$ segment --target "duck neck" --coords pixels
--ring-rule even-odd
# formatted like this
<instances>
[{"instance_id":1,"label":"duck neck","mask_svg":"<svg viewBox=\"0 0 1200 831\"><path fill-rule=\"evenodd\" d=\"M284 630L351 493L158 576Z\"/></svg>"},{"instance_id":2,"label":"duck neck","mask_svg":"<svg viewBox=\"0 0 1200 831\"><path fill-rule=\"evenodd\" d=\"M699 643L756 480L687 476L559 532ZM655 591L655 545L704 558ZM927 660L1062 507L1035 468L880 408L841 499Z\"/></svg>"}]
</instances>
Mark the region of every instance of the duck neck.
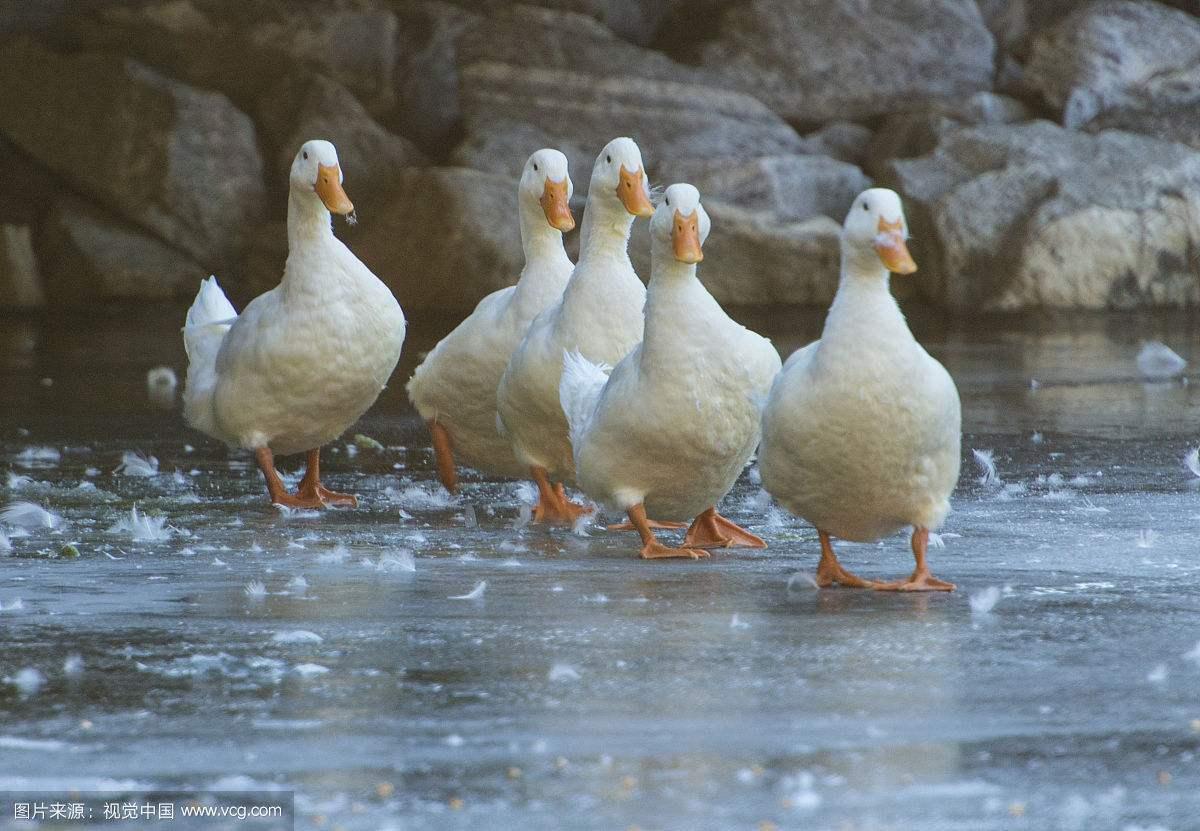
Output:
<instances>
[{"instance_id":1,"label":"duck neck","mask_svg":"<svg viewBox=\"0 0 1200 831\"><path fill-rule=\"evenodd\" d=\"M332 230L331 214L319 199L314 196L292 190L289 194L287 223L288 235L288 255L281 284L285 298L299 298L323 292L317 276L323 273L321 269L312 267L311 261L317 252L335 239Z\"/></svg>"},{"instance_id":2,"label":"duck neck","mask_svg":"<svg viewBox=\"0 0 1200 831\"><path fill-rule=\"evenodd\" d=\"M900 330L908 331L903 315L890 291L890 274L872 249L862 250L842 243L842 266L838 290L826 320L824 338L846 335L851 343L861 344L863 339L888 338Z\"/></svg>"},{"instance_id":3,"label":"duck neck","mask_svg":"<svg viewBox=\"0 0 1200 831\"><path fill-rule=\"evenodd\" d=\"M683 319L703 327L700 321L691 320L691 315L702 310L697 304L694 292L704 290L697 278L697 265L677 261L666 245L660 248L656 245L652 252L651 276L646 295L643 356L650 359L662 350L676 346L687 337L690 327L680 327L679 321Z\"/></svg>"},{"instance_id":4,"label":"duck neck","mask_svg":"<svg viewBox=\"0 0 1200 831\"><path fill-rule=\"evenodd\" d=\"M536 202L531 206L522 201L519 207L520 229L525 265L515 291L516 302L529 301L539 306L544 305L543 298L547 292L561 293L566 279L555 279L564 274L569 275L571 265L564 248L562 233L549 224L542 209Z\"/></svg>"},{"instance_id":5,"label":"duck neck","mask_svg":"<svg viewBox=\"0 0 1200 831\"><path fill-rule=\"evenodd\" d=\"M590 194L581 226L580 261L598 256L609 256L618 251L627 258L627 246L634 218L615 198L605 198L598 194Z\"/></svg>"}]
</instances>

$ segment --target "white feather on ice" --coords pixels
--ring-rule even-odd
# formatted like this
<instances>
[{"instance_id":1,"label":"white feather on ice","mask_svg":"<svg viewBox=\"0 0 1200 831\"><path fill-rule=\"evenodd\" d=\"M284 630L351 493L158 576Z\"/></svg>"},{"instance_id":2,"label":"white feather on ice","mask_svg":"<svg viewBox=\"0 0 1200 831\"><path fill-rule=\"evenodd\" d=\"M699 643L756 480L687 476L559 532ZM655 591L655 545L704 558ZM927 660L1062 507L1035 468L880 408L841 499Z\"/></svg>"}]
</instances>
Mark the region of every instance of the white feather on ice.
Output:
<instances>
[{"instance_id":1,"label":"white feather on ice","mask_svg":"<svg viewBox=\"0 0 1200 831\"><path fill-rule=\"evenodd\" d=\"M139 514L136 504L127 516L123 517L108 529L109 534L119 534L128 533L134 542L159 542L168 540L177 530L167 525L167 516L155 516Z\"/></svg>"},{"instance_id":2,"label":"white feather on ice","mask_svg":"<svg viewBox=\"0 0 1200 831\"><path fill-rule=\"evenodd\" d=\"M994 460L994 451L990 449L981 450L972 449L974 459L980 469L981 475L979 479L980 484L988 487L1003 485L1003 480L999 477Z\"/></svg>"},{"instance_id":3,"label":"white feather on ice","mask_svg":"<svg viewBox=\"0 0 1200 831\"><path fill-rule=\"evenodd\" d=\"M1137 367L1143 378L1154 380L1166 380L1177 376L1183 373L1187 366L1187 361L1163 343L1156 341L1144 342L1136 360Z\"/></svg>"},{"instance_id":4,"label":"white feather on ice","mask_svg":"<svg viewBox=\"0 0 1200 831\"><path fill-rule=\"evenodd\" d=\"M30 446L15 455L14 460L18 465L26 468L43 467L53 467L61 461L61 452L53 447L43 446Z\"/></svg>"},{"instance_id":5,"label":"white feather on ice","mask_svg":"<svg viewBox=\"0 0 1200 831\"><path fill-rule=\"evenodd\" d=\"M261 581L257 580L251 580L245 584L243 590L246 597L253 602L260 602L265 599L267 592L265 584Z\"/></svg>"},{"instance_id":6,"label":"white feather on ice","mask_svg":"<svg viewBox=\"0 0 1200 831\"><path fill-rule=\"evenodd\" d=\"M1196 477L1200 477L1200 446L1189 451L1185 456L1183 462L1185 467Z\"/></svg>"},{"instance_id":7,"label":"white feather on ice","mask_svg":"<svg viewBox=\"0 0 1200 831\"><path fill-rule=\"evenodd\" d=\"M136 451L125 451L122 456L121 462L114 470L115 475L142 477L151 477L158 474L159 462L156 457Z\"/></svg>"},{"instance_id":8,"label":"white feather on ice","mask_svg":"<svg viewBox=\"0 0 1200 831\"><path fill-rule=\"evenodd\" d=\"M580 672L572 666L564 663L555 663L548 672L548 680L555 682L572 681L579 680L581 676Z\"/></svg>"},{"instance_id":9,"label":"white feather on ice","mask_svg":"<svg viewBox=\"0 0 1200 831\"><path fill-rule=\"evenodd\" d=\"M487 587L487 581L479 581L471 591L465 594L456 596L449 596L448 599L465 600L477 600L483 597Z\"/></svg>"},{"instance_id":10,"label":"white feather on ice","mask_svg":"<svg viewBox=\"0 0 1200 831\"><path fill-rule=\"evenodd\" d=\"M58 515L43 508L35 503L24 501L16 501L10 503L0 514L0 521L11 526L25 528L43 528L54 529L62 525L62 518Z\"/></svg>"},{"instance_id":11,"label":"white feather on ice","mask_svg":"<svg viewBox=\"0 0 1200 831\"><path fill-rule=\"evenodd\" d=\"M969 597L969 603L973 615L983 616L990 614L1000 599L1001 595L1001 589L997 586L989 586L977 592L972 593Z\"/></svg>"},{"instance_id":12,"label":"white feather on ice","mask_svg":"<svg viewBox=\"0 0 1200 831\"><path fill-rule=\"evenodd\" d=\"M319 643L323 642L323 638L319 635L309 630L288 630L276 632L272 637L272 642L283 644Z\"/></svg>"}]
</instances>

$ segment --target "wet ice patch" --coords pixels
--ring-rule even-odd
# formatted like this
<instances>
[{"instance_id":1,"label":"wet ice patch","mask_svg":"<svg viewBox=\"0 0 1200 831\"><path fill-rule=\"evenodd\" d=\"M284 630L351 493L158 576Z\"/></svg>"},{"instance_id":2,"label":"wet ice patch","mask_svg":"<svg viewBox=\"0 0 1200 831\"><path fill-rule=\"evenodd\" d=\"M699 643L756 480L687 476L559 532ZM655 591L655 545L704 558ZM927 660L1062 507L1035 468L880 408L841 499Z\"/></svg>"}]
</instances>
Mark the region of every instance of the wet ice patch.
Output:
<instances>
[{"instance_id":1,"label":"wet ice patch","mask_svg":"<svg viewBox=\"0 0 1200 831\"><path fill-rule=\"evenodd\" d=\"M289 630L277 632L272 636L272 642L280 644L311 644L323 642L323 638L319 635L309 630Z\"/></svg>"},{"instance_id":2,"label":"wet ice patch","mask_svg":"<svg viewBox=\"0 0 1200 831\"><path fill-rule=\"evenodd\" d=\"M979 483L987 487L995 487L1003 485L1003 480L999 477L994 460L994 451L990 449L973 449L972 453L975 461L980 470Z\"/></svg>"},{"instance_id":3,"label":"wet ice patch","mask_svg":"<svg viewBox=\"0 0 1200 831\"><path fill-rule=\"evenodd\" d=\"M124 451L121 461L113 471L115 475L139 477L152 477L158 474L159 462L156 457L136 451Z\"/></svg>"},{"instance_id":4,"label":"wet ice patch","mask_svg":"<svg viewBox=\"0 0 1200 831\"><path fill-rule=\"evenodd\" d=\"M128 534L134 542L159 542L168 540L177 530L167 525L167 517L160 515L145 515L139 513L136 505L131 508L130 514L121 518L108 529L109 534Z\"/></svg>"},{"instance_id":5,"label":"wet ice patch","mask_svg":"<svg viewBox=\"0 0 1200 831\"><path fill-rule=\"evenodd\" d=\"M13 501L0 514L0 521L11 526L27 529L37 528L54 529L59 527L62 523L62 517L34 503L25 501Z\"/></svg>"},{"instance_id":6,"label":"wet ice patch","mask_svg":"<svg viewBox=\"0 0 1200 831\"><path fill-rule=\"evenodd\" d=\"M1150 341L1144 343L1136 359L1137 368L1142 377L1149 380L1166 380L1177 376L1183 373L1187 366L1187 361L1163 343L1156 341Z\"/></svg>"},{"instance_id":7,"label":"wet ice patch","mask_svg":"<svg viewBox=\"0 0 1200 831\"><path fill-rule=\"evenodd\" d=\"M451 596L447 599L466 600L475 600L483 598L485 592L487 588L487 581L479 581L471 591L463 595Z\"/></svg>"}]
</instances>

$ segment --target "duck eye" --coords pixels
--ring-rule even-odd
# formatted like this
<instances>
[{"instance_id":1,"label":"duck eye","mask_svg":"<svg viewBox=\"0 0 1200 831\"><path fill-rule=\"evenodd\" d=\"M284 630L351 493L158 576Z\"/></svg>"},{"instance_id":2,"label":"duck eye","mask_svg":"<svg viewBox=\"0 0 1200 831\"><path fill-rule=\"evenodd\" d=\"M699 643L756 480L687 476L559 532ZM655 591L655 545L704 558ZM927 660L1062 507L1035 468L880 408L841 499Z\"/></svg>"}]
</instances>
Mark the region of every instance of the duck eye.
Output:
<instances>
[{"instance_id":1,"label":"duck eye","mask_svg":"<svg viewBox=\"0 0 1200 831\"><path fill-rule=\"evenodd\" d=\"M306 160L310 157L307 151L303 151L302 156L304 160Z\"/></svg>"},{"instance_id":2,"label":"duck eye","mask_svg":"<svg viewBox=\"0 0 1200 831\"><path fill-rule=\"evenodd\" d=\"M865 211L869 211L869 205L865 200L862 204L862 209Z\"/></svg>"},{"instance_id":3,"label":"duck eye","mask_svg":"<svg viewBox=\"0 0 1200 831\"><path fill-rule=\"evenodd\" d=\"M666 198L665 201L666 205L670 207L670 203L669 198Z\"/></svg>"},{"instance_id":4,"label":"duck eye","mask_svg":"<svg viewBox=\"0 0 1200 831\"><path fill-rule=\"evenodd\" d=\"M612 163L612 159L611 155L607 155L609 156L606 156L606 163L610 164Z\"/></svg>"},{"instance_id":5,"label":"duck eye","mask_svg":"<svg viewBox=\"0 0 1200 831\"><path fill-rule=\"evenodd\" d=\"M533 169L535 172L539 170L539 168L537 164L536 163L533 165Z\"/></svg>"}]
</instances>

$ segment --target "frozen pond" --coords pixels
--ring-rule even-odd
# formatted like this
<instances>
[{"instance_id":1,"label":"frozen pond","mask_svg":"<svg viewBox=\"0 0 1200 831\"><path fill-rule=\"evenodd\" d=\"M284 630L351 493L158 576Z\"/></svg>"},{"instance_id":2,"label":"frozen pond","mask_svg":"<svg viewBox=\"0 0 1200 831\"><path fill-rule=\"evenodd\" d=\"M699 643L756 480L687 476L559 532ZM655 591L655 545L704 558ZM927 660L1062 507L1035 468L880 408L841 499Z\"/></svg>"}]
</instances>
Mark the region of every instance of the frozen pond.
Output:
<instances>
[{"instance_id":1,"label":"frozen pond","mask_svg":"<svg viewBox=\"0 0 1200 831\"><path fill-rule=\"evenodd\" d=\"M322 460L330 487L359 493L361 509L286 516L266 505L258 472L147 401L145 371L162 363L183 371L177 312L147 314L39 323L0 319L0 504L25 499L62 517L58 528L29 527L0 563L0 790L112 787L294 789L298 828L363 829L1111 829L1200 829L1200 481L1182 461L1200 439L1200 386L1140 383L1134 363L1141 338L1163 339L1190 361L1200 360L1200 329L1186 319L1059 319L958 330L918 316L914 328L957 378L964 401L964 474L932 568L960 590L944 597L811 588L818 550L815 531L772 508L747 473L721 510L769 541L767 551L717 552L709 562L639 562L635 535L519 528L523 493L515 484L473 480L456 500L435 487L426 432L403 402L402 381L445 323L413 331L401 369L382 403ZM897 577L912 570L905 537L873 546L840 544L844 564L867 577ZM788 352L819 331L819 314L744 315ZM113 474L127 450L157 457L153 475ZM992 450L1000 482L983 484L971 450Z\"/></svg>"}]
</instances>

